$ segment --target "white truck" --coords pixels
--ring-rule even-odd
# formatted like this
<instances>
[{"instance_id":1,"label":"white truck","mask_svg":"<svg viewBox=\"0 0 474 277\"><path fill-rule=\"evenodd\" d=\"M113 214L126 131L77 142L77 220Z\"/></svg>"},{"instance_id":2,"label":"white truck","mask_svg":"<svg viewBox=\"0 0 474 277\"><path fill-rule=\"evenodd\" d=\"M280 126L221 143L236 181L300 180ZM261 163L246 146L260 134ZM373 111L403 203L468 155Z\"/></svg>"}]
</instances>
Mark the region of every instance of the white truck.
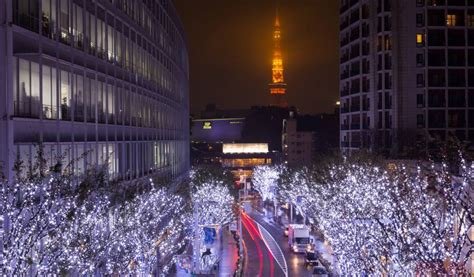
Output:
<instances>
[{"instance_id":1,"label":"white truck","mask_svg":"<svg viewBox=\"0 0 474 277\"><path fill-rule=\"evenodd\" d=\"M307 250L310 246L311 248L312 240L310 237L310 232L308 227L302 224L290 224L288 228L288 242L291 249L294 253L305 253L306 249Z\"/></svg>"}]
</instances>

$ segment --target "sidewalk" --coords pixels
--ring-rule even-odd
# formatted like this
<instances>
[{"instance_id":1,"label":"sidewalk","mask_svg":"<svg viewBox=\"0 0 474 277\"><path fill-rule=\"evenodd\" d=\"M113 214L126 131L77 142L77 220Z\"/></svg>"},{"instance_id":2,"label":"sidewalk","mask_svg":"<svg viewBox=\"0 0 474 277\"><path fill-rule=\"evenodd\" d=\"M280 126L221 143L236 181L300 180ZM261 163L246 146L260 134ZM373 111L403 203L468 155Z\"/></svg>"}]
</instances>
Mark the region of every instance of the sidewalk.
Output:
<instances>
[{"instance_id":1,"label":"sidewalk","mask_svg":"<svg viewBox=\"0 0 474 277\"><path fill-rule=\"evenodd\" d=\"M238 254L238 249L235 241L231 233L225 227L222 234L221 255L221 259L219 265L219 276L227 277L228 276L233 276L237 268Z\"/></svg>"}]
</instances>

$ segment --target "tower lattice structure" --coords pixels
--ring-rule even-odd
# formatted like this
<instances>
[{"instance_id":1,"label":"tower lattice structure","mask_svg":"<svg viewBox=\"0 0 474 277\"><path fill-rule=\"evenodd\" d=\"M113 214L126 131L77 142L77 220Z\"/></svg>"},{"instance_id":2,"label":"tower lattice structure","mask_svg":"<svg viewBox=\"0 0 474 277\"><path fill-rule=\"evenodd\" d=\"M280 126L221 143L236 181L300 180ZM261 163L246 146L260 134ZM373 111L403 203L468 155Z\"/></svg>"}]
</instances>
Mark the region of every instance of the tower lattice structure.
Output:
<instances>
[{"instance_id":1,"label":"tower lattice structure","mask_svg":"<svg viewBox=\"0 0 474 277\"><path fill-rule=\"evenodd\" d=\"M271 100L271 104L275 106L287 107L286 92L286 87L287 85L284 80L284 68L282 55L281 48L281 31L279 15L277 9L274 27L273 37L274 45L272 64L272 81L269 85Z\"/></svg>"}]
</instances>

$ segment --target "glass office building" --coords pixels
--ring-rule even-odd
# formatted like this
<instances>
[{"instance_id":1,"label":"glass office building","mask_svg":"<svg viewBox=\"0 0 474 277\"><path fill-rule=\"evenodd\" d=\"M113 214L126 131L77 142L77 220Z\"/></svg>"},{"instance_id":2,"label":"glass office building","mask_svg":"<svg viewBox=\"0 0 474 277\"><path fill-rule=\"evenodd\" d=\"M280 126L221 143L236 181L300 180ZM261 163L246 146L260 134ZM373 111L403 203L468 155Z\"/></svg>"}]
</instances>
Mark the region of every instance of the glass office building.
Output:
<instances>
[{"instance_id":1,"label":"glass office building","mask_svg":"<svg viewBox=\"0 0 474 277\"><path fill-rule=\"evenodd\" d=\"M0 0L0 20L5 23L0 26L0 98L0 166L7 177L11 177L14 162L19 159L26 166L35 159L38 145L42 145L49 163L54 164L59 156L66 162L72 161L74 173L80 175L92 167L107 164L111 178L129 180L155 174L177 176L189 169L189 108L187 48L182 27L171 0Z\"/></svg>"}]
</instances>

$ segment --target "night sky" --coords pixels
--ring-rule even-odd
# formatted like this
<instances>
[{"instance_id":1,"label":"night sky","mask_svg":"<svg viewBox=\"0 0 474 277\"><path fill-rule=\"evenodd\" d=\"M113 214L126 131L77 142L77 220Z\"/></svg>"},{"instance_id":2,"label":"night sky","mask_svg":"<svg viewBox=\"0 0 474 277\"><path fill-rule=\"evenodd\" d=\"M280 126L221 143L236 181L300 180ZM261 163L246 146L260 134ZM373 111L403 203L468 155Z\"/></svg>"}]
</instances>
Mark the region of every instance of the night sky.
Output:
<instances>
[{"instance_id":1,"label":"night sky","mask_svg":"<svg viewBox=\"0 0 474 277\"><path fill-rule=\"evenodd\" d=\"M276 0L173 0L184 26L187 38L190 63L190 82L191 112L197 114L209 103L215 103L218 107L227 109L236 108L247 108L253 105L266 105L270 102L268 84L271 80L271 64L273 44L272 39ZM339 0L279 0L279 7L282 30L282 43L285 72L285 80L288 85L287 93L289 104L297 107L304 113L334 112L334 104L338 99L338 61L339 57L338 34L339 19L338 14Z\"/></svg>"}]
</instances>

